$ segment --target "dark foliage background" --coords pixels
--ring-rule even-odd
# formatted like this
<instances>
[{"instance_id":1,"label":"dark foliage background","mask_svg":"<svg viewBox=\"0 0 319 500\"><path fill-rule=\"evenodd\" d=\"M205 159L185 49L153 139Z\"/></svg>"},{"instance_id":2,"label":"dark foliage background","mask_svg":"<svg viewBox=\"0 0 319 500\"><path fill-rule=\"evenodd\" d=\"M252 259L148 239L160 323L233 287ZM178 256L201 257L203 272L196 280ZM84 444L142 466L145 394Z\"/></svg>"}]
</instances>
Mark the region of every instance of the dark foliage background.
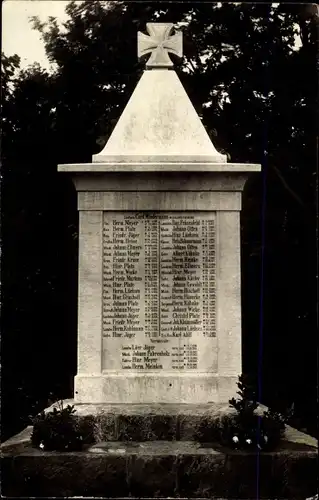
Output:
<instances>
[{"instance_id":1,"label":"dark foliage background","mask_svg":"<svg viewBox=\"0 0 319 500\"><path fill-rule=\"evenodd\" d=\"M252 177L245 188L242 217L243 346L243 370L259 376L262 402L268 404L277 400L295 406L294 425L316 434L317 364L316 313L316 182L318 69L316 65L318 50L318 7L314 4L242 4L139 2L104 2L95 0L67 6L69 17L62 30L53 17L45 25L34 19L34 28L40 32L50 61L56 65L54 72L49 73L36 64L23 71L19 70L19 57L2 56L2 440L24 427L28 416L45 407L50 391L61 397L71 397L73 378L76 372L77 270L77 226L76 195L70 179L57 172L57 163L90 162L93 154L101 150L131 94L143 70L143 63L137 62L136 49L137 30L145 31L146 21L182 22L185 56L181 62L176 61L176 69L210 136L218 149L227 153L232 162L260 162L264 166L262 175ZM294 35L300 33L302 45L294 49Z\"/></svg>"}]
</instances>

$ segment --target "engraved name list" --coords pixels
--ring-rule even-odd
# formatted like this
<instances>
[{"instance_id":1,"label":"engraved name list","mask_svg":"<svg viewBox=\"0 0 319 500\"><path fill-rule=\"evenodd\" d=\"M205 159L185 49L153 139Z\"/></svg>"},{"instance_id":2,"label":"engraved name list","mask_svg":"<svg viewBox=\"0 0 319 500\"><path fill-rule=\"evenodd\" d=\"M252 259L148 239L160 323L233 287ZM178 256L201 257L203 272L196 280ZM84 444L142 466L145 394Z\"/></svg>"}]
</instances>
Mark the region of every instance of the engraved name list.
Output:
<instances>
[{"instance_id":1,"label":"engraved name list","mask_svg":"<svg viewBox=\"0 0 319 500\"><path fill-rule=\"evenodd\" d=\"M213 370L214 356L211 349L216 347L215 260L215 214L211 212L142 212L104 212L103 230L103 368L107 370Z\"/></svg>"}]
</instances>

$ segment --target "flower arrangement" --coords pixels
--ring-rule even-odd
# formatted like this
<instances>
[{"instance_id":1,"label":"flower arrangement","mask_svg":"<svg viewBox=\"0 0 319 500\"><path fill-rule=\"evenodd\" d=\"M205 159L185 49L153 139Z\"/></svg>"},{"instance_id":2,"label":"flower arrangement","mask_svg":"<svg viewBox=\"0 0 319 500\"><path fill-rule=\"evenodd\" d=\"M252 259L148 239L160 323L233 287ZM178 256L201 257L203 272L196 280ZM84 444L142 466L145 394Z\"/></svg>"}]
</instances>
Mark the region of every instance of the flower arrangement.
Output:
<instances>
[{"instance_id":1,"label":"flower arrangement","mask_svg":"<svg viewBox=\"0 0 319 500\"><path fill-rule=\"evenodd\" d=\"M241 397L238 399L232 398L229 402L230 406L237 411L233 419L230 439L230 443L233 448L244 449L253 449L269 451L274 449L279 443L284 434L285 428L285 423L289 415L284 415L271 409L263 412L263 415L255 414L258 407L256 394L254 387L249 381L247 376L241 375L237 384L239 390L236 393Z\"/></svg>"},{"instance_id":2,"label":"flower arrangement","mask_svg":"<svg viewBox=\"0 0 319 500\"><path fill-rule=\"evenodd\" d=\"M54 407L52 411L48 412L43 411L32 419L33 427L33 431L31 437L31 441L32 445L45 451L76 451L82 449L83 441L83 437L79 429L77 421L74 417L75 410L73 406L68 405L63 408L63 401L61 400L56 402L58 407Z\"/></svg>"},{"instance_id":3,"label":"flower arrangement","mask_svg":"<svg viewBox=\"0 0 319 500\"><path fill-rule=\"evenodd\" d=\"M257 398L254 386L246 375L240 375L237 383L239 399L233 398L228 402L235 412L230 414L225 414L220 417L213 420L204 419L197 432L197 439L201 442L214 442L226 447L243 450L262 451L271 451L277 447L284 434L285 428L285 423L290 416L288 412L284 415L271 409L265 410L261 416L257 412L258 406Z\"/></svg>"}]
</instances>

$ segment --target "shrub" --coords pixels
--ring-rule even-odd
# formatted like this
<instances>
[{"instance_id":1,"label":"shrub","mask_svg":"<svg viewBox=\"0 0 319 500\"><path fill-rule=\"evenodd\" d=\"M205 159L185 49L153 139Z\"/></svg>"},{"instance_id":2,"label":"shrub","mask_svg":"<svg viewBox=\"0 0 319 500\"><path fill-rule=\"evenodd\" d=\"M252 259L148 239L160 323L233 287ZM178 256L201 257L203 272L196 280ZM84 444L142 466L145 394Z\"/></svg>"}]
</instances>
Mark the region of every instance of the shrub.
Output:
<instances>
[{"instance_id":1,"label":"shrub","mask_svg":"<svg viewBox=\"0 0 319 500\"><path fill-rule=\"evenodd\" d=\"M230 438L231 445L237 448L256 448L262 450L272 450L278 445L280 440L283 436L285 429L285 422L287 417L271 409L264 411L262 416L257 415L255 412L258 407L257 397L253 386L250 382L247 376L240 375L237 385L239 389L237 393L241 399L232 398L229 402L230 406L234 408L237 412L234 418Z\"/></svg>"},{"instance_id":2,"label":"shrub","mask_svg":"<svg viewBox=\"0 0 319 500\"><path fill-rule=\"evenodd\" d=\"M246 375L240 375L237 383L239 399L232 398L229 402L230 406L236 410L235 414L226 414L213 422L203 421L197 435L197 439L201 442L217 442L224 446L241 449L263 450L268 451L273 450L277 446L285 431L285 424L287 417L276 411L269 409L260 416L256 413L258 406L256 393L254 386Z\"/></svg>"},{"instance_id":3,"label":"shrub","mask_svg":"<svg viewBox=\"0 0 319 500\"><path fill-rule=\"evenodd\" d=\"M67 405L64 409L62 400L56 404L58 404L58 408L54 407L52 411L46 413L43 411L32 419L33 425L33 431L31 437L31 442L34 447L38 447L44 450L69 451L81 450L83 443L83 437L79 429L77 420L74 416L75 411L74 406Z\"/></svg>"}]
</instances>

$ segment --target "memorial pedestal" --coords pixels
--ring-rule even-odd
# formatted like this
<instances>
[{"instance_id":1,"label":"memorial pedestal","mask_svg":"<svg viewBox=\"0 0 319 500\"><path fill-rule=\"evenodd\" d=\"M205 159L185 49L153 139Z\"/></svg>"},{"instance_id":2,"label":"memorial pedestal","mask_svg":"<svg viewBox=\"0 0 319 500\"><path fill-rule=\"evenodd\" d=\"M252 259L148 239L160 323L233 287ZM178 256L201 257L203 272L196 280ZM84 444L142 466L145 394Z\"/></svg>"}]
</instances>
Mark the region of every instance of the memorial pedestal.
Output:
<instances>
[{"instance_id":1,"label":"memorial pedestal","mask_svg":"<svg viewBox=\"0 0 319 500\"><path fill-rule=\"evenodd\" d=\"M164 421L157 418L156 427L159 433L160 423L164 432L155 442L144 425L142 434L137 419L142 416L142 410L132 410L133 405L129 405L119 413L113 406L118 422L118 429L104 419L104 427L98 424L98 407L91 410L98 428L103 431L102 435L95 434L96 444L85 445L82 452L48 452L30 447L31 426L1 445L1 462L2 492L4 497L26 497L45 498L49 497L116 498L168 498L254 499L282 499L303 500L312 496L317 491L318 449L316 440L292 428L287 428L285 437L276 451L263 453L225 449L216 443L200 443L193 440L194 420L189 420L187 411L196 417L194 408L186 408L183 415L180 440L166 433ZM76 405L81 418L90 413L90 405ZM160 417L162 413L150 406L147 410L157 411L156 416ZM111 418L110 407L105 407L106 414ZM149 424L156 423L154 417L148 419ZM203 412L198 412L197 417L202 418ZM128 435L136 440L128 439Z\"/></svg>"},{"instance_id":2,"label":"memorial pedestal","mask_svg":"<svg viewBox=\"0 0 319 500\"><path fill-rule=\"evenodd\" d=\"M240 225L241 193L249 173L260 170L258 165L249 165L206 163L168 163L154 164L142 163L103 163L58 166L60 171L71 172L78 192L79 233L78 371L75 381L75 400L80 403L191 403L226 402L235 394L237 378L241 371Z\"/></svg>"}]
</instances>

